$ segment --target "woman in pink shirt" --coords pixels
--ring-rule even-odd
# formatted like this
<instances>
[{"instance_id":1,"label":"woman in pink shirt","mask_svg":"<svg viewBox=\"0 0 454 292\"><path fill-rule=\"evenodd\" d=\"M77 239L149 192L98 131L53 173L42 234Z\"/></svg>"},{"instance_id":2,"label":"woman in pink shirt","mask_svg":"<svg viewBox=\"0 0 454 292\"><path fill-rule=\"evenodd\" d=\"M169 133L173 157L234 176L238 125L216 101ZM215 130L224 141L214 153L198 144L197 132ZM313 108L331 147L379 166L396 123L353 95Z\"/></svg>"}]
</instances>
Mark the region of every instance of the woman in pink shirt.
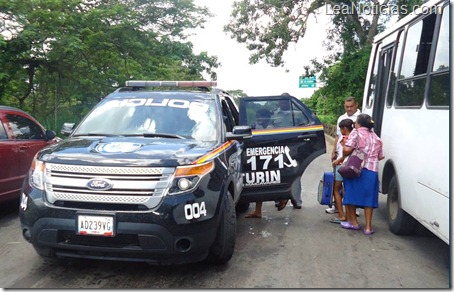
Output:
<instances>
[{"instance_id":1,"label":"woman in pink shirt","mask_svg":"<svg viewBox=\"0 0 454 292\"><path fill-rule=\"evenodd\" d=\"M360 230L361 228L355 215L357 207L364 208L365 220L365 227L362 232L367 235L373 234L372 221L373 209L378 207L378 191L379 187L378 174L378 161L384 159L381 139L373 132L374 123L371 117L366 114L359 114L356 120L355 126L343 148L343 154L345 157L351 154L354 149L358 149L366 154L366 156L360 176L356 178L344 178L344 190L345 190L343 202L347 210L347 221L341 223L342 228L347 229Z\"/></svg>"}]
</instances>

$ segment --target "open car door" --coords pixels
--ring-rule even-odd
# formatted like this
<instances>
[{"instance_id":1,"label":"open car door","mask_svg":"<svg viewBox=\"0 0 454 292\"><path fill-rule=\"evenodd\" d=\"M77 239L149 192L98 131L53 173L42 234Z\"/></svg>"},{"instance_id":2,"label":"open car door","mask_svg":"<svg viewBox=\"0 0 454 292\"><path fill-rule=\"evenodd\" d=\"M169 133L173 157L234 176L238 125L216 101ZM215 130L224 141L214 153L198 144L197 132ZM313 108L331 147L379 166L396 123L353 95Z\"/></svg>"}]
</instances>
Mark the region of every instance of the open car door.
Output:
<instances>
[{"instance_id":1,"label":"open car door","mask_svg":"<svg viewBox=\"0 0 454 292\"><path fill-rule=\"evenodd\" d=\"M265 201L270 201L282 199L290 199L292 192L301 192L300 183L301 176L308 165L316 158L326 152L326 146L323 125L311 110L299 100L292 96L262 96L240 98L239 117L239 124L251 126L253 135L251 139L244 141L243 162L243 191L240 198L240 202Z\"/></svg>"}]
</instances>

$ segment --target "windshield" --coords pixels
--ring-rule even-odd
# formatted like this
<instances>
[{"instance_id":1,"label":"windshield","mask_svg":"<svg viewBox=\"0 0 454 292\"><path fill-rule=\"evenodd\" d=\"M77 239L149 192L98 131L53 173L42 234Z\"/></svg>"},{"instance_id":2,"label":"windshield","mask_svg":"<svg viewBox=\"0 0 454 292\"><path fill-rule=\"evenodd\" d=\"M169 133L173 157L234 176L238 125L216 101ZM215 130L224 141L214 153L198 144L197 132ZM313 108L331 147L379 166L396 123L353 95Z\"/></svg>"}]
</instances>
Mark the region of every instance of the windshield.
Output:
<instances>
[{"instance_id":1,"label":"windshield","mask_svg":"<svg viewBox=\"0 0 454 292\"><path fill-rule=\"evenodd\" d=\"M107 99L99 104L83 121L72 136L96 135L105 136L117 135L126 136L135 135L149 137L159 137L195 139L201 141L217 141L216 117L214 100L198 99L187 99L163 97L154 98L128 98L119 100L113 99Z\"/></svg>"}]
</instances>

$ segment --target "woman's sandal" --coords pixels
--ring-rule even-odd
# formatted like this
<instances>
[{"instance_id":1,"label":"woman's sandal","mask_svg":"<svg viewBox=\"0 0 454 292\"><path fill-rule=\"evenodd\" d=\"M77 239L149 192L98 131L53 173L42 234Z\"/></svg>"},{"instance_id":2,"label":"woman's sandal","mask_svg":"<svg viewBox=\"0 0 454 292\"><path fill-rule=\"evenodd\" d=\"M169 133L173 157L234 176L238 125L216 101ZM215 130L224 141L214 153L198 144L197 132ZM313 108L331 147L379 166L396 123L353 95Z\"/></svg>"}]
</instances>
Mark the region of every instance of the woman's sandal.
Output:
<instances>
[{"instance_id":1,"label":"woman's sandal","mask_svg":"<svg viewBox=\"0 0 454 292\"><path fill-rule=\"evenodd\" d=\"M280 200L279 202L279 206L278 204L277 210L280 211L285 208L289 200L288 199L286 200Z\"/></svg>"},{"instance_id":2,"label":"woman's sandal","mask_svg":"<svg viewBox=\"0 0 454 292\"><path fill-rule=\"evenodd\" d=\"M347 229L356 230L360 230L361 228L362 227L358 224L357 226L352 225L350 222L346 221L340 223L342 228Z\"/></svg>"},{"instance_id":3,"label":"woman's sandal","mask_svg":"<svg viewBox=\"0 0 454 292\"><path fill-rule=\"evenodd\" d=\"M363 233L366 235L371 235L375 232L374 229L372 229L369 231L368 231L365 229L363 229Z\"/></svg>"},{"instance_id":4,"label":"woman's sandal","mask_svg":"<svg viewBox=\"0 0 454 292\"><path fill-rule=\"evenodd\" d=\"M246 215L245 218L262 218L262 216L260 215L258 215L254 213L250 213Z\"/></svg>"},{"instance_id":5,"label":"woman's sandal","mask_svg":"<svg viewBox=\"0 0 454 292\"><path fill-rule=\"evenodd\" d=\"M330 219L330 222L332 223L341 224L339 223L344 222L347 220L342 220L336 217L334 217Z\"/></svg>"}]
</instances>

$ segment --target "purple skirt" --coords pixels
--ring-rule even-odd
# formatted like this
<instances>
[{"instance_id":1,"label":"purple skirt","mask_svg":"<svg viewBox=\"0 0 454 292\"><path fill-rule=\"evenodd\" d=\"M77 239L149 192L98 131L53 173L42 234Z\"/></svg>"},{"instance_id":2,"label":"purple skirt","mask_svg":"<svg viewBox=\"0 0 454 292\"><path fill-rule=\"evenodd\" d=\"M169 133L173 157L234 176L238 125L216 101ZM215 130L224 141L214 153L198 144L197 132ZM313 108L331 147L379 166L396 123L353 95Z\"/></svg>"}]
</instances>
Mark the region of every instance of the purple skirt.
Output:
<instances>
[{"instance_id":1,"label":"purple skirt","mask_svg":"<svg viewBox=\"0 0 454 292\"><path fill-rule=\"evenodd\" d=\"M344 188L344 192L343 205L353 205L359 207L367 207L378 208L378 188L379 190L378 172L376 172L363 168L361 172L360 177L351 179L345 178L343 180Z\"/></svg>"}]
</instances>

